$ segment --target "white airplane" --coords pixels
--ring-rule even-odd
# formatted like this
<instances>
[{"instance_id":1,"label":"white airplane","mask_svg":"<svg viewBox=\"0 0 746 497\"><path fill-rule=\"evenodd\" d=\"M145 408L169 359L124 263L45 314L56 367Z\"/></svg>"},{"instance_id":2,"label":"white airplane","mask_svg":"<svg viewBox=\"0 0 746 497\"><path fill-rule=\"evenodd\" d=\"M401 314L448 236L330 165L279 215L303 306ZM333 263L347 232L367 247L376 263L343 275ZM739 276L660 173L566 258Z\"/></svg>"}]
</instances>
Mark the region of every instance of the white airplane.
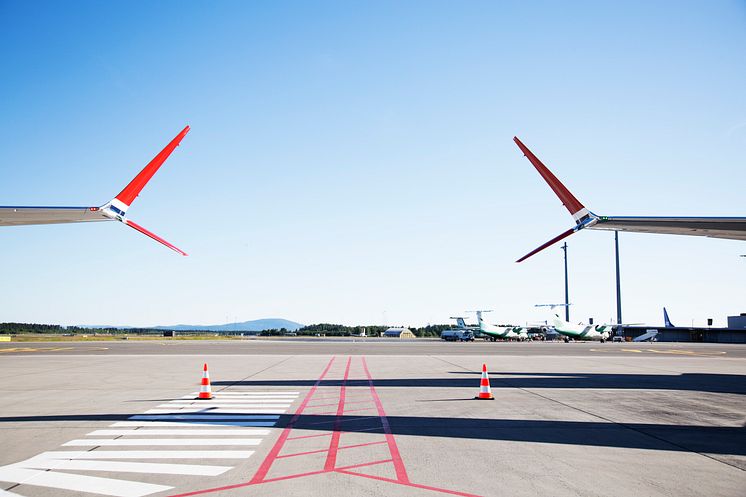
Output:
<instances>
[{"instance_id":1,"label":"white airplane","mask_svg":"<svg viewBox=\"0 0 746 497\"><path fill-rule=\"evenodd\" d=\"M573 217L577 225L557 236L521 258L515 262L520 262L572 234L586 228L599 230L622 231L702 236L739 240L746 240L746 217L665 217L599 216L588 210L519 139L514 136L514 141L555 193Z\"/></svg>"},{"instance_id":2,"label":"white airplane","mask_svg":"<svg viewBox=\"0 0 746 497\"><path fill-rule=\"evenodd\" d=\"M558 315L553 313L550 323L554 330L559 334L564 336L566 342L571 339L580 340L587 340L604 342L612 336L617 325L610 325L606 324L598 325L591 325L575 324L562 320Z\"/></svg>"},{"instance_id":3,"label":"white airplane","mask_svg":"<svg viewBox=\"0 0 746 497\"><path fill-rule=\"evenodd\" d=\"M142 233L184 256L188 255L170 243L125 217L128 209L144 187L189 131L190 127L186 126L160 153L153 158L131 182L113 199L102 206L80 207L0 206L0 226L9 226L103 221L118 221Z\"/></svg>"},{"instance_id":4,"label":"white airplane","mask_svg":"<svg viewBox=\"0 0 746 497\"><path fill-rule=\"evenodd\" d=\"M528 340L528 334L526 328L515 326L502 327L484 322L482 315L483 313L492 312L491 310L477 310L476 312L480 333L487 336L493 341L500 339Z\"/></svg>"}]
</instances>

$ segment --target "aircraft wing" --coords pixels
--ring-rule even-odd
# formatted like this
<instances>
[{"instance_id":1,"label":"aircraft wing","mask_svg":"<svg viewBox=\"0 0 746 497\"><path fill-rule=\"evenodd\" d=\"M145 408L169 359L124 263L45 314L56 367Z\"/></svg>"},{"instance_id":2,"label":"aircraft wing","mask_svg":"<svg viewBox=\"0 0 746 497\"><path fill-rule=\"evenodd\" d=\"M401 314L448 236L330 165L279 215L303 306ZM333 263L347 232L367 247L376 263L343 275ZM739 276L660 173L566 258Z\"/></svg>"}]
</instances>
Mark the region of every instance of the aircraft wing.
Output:
<instances>
[{"instance_id":1,"label":"aircraft wing","mask_svg":"<svg viewBox=\"0 0 746 497\"><path fill-rule=\"evenodd\" d=\"M571 215L576 223L574 227L567 230L520 258L517 262L521 262L561 240L585 228L599 230L702 236L738 240L746 240L746 217L646 217L601 216L589 211L542 162L537 156L515 136L514 141L559 199Z\"/></svg>"},{"instance_id":2,"label":"aircraft wing","mask_svg":"<svg viewBox=\"0 0 746 497\"><path fill-rule=\"evenodd\" d=\"M32 225L39 224L54 224L116 220L134 229L180 254L186 256L185 252L126 217L127 211L131 205L149 181L180 143L191 128L187 125L162 151L153 158L121 192L109 202L99 207L70 207L0 206L0 226Z\"/></svg>"},{"instance_id":3,"label":"aircraft wing","mask_svg":"<svg viewBox=\"0 0 746 497\"><path fill-rule=\"evenodd\" d=\"M0 226L10 226L44 224L54 224L99 221L106 221L110 219L102 215L98 207L37 207L15 206L0 206Z\"/></svg>"},{"instance_id":4,"label":"aircraft wing","mask_svg":"<svg viewBox=\"0 0 746 497\"><path fill-rule=\"evenodd\" d=\"M746 240L746 217L632 217L610 216L599 216L597 223L589 227L590 229L620 231L685 235L741 240Z\"/></svg>"}]
</instances>

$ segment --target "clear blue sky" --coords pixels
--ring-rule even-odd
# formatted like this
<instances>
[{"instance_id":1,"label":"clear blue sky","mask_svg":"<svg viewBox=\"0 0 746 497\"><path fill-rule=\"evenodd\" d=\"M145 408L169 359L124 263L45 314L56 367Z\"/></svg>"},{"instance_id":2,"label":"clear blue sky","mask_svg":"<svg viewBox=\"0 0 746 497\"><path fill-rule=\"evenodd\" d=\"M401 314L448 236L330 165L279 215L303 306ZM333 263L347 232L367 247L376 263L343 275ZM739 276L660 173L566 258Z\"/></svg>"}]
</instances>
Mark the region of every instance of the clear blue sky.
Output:
<instances>
[{"instance_id":1,"label":"clear blue sky","mask_svg":"<svg viewBox=\"0 0 746 497\"><path fill-rule=\"evenodd\" d=\"M515 259L572 225L571 218L511 140L517 134L596 213L614 215L746 215L746 7L744 2L297 2L45 2L0 0L0 205L99 205L109 200L187 123L192 131L130 209L128 216L191 254L185 259L118 223L0 228L0 321L141 325L220 322L278 316L302 322L417 325L442 321L467 309L493 308L496 322L521 322L538 317L533 304L563 300L562 251L554 247L519 265ZM693 237L621 234L625 321L661 323L661 306L667 305L673 321L688 325L746 310L746 243ZM572 319L615 317L613 233L583 232L569 239Z\"/></svg>"}]
</instances>

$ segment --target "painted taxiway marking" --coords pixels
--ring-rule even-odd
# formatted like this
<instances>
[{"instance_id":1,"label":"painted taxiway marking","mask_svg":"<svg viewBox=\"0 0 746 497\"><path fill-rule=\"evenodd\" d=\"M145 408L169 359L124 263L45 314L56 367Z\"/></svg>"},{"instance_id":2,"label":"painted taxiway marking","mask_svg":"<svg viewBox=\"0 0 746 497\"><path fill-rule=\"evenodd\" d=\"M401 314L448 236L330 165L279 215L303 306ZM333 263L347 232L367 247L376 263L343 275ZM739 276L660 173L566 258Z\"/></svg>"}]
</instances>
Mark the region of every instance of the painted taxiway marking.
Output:
<instances>
[{"instance_id":1,"label":"painted taxiway marking","mask_svg":"<svg viewBox=\"0 0 746 497\"><path fill-rule=\"evenodd\" d=\"M92 460L65 460L46 458L42 455L30 459L24 462L24 467L32 469L100 471L153 474L166 474L212 476L218 476L233 468L229 466L221 466L186 464L171 464L148 462L147 463Z\"/></svg>"},{"instance_id":2,"label":"painted taxiway marking","mask_svg":"<svg viewBox=\"0 0 746 497\"><path fill-rule=\"evenodd\" d=\"M260 444L260 439L239 438L213 439L203 438L181 439L161 439L157 438L147 439L119 439L82 439L72 440L61 445L64 446L235 446L255 446Z\"/></svg>"},{"instance_id":3,"label":"painted taxiway marking","mask_svg":"<svg viewBox=\"0 0 746 497\"><path fill-rule=\"evenodd\" d=\"M202 462L209 459L229 460L234 459L245 460L254 454L254 450L209 450L213 447L242 447L260 445L263 436L271 435L270 430L297 397L298 392L223 392L212 401L194 402L192 394L159 406L146 412L109 425L109 429L96 430L86 434L90 438L67 441L61 447L85 447L89 450L66 450L45 452L24 461L0 467L0 481L22 485L26 496L26 488L43 487L118 497L141 497L175 488L167 485L123 479L76 474L72 471L160 475L179 475L199 477L219 476L235 467L207 464L177 464L173 460L192 459ZM183 448L186 450L141 450L158 446ZM22 497L12 492L0 490L0 497ZM152 462L153 458L171 460L164 462ZM68 350L74 347L57 349Z\"/></svg>"},{"instance_id":4,"label":"painted taxiway marking","mask_svg":"<svg viewBox=\"0 0 746 497\"><path fill-rule=\"evenodd\" d=\"M683 350L675 349L667 351L663 350L649 349L648 352L656 353L661 354L675 354L682 355L705 356L709 357L712 356L724 355L727 353L724 351L700 352L699 351Z\"/></svg>"},{"instance_id":5,"label":"painted taxiway marking","mask_svg":"<svg viewBox=\"0 0 746 497\"><path fill-rule=\"evenodd\" d=\"M210 427L217 426L244 427L267 426L273 426L276 422L268 422L270 423L251 421L190 421L186 422L180 421L123 421L114 423L109 427L163 427L170 426L174 427L195 426L205 426Z\"/></svg>"},{"instance_id":6,"label":"painted taxiway marking","mask_svg":"<svg viewBox=\"0 0 746 497\"><path fill-rule=\"evenodd\" d=\"M335 364L336 357L332 357L288 422L252 478L246 482L176 494L169 497L193 497L198 495L221 494L226 491L231 491L249 494L254 492L239 492L242 488L256 485L333 473L369 479L424 491L466 497L480 497L474 494L416 483L410 480L382 403L377 391L365 357L354 360L350 355L345 362L340 361ZM335 387L337 408L333 426L324 435L328 437L328 447L310 451L305 447L293 448L293 441L319 436L323 434L289 436L295 429L304 434L306 429L296 425L304 414L317 415L316 413L305 413L309 406L327 402L316 397L322 382L327 376L342 377L339 387ZM345 421L353 420L357 423L368 423L366 430L377 431L381 436L371 442L346 444L342 443L350 432L346 428ZM346 403L362 401L361 396L373 404L377 415L345 419ZM320 470L317 460L306 465L301 462L290 467L275 462L297 457L302 462L306 456L317 455L326 453L324 465ZM338 459L338 453L345 449L358 450L358 463L353 465L341 465ZM366 473L364 468L382 465L392 465L387 473L395 473L395 478ZM382 455L380 450L367 453L358 449L372 446L386 446L389 455ZM351 381L367 381L368 388L358 389ZM361 429L356 427L354 433L360 433ZM329 419L322 423L329 425ZM326 439L320 443L325 446Z\"/></svg>"},{"instance_id":7,"label":"painted taxiway marking","mask_svg":"<svg viewBox=\"0 0 746 497\"><path fill-rule=\"evenodd\" d=\"M226 408L207 408L185 408L181 409L177 408L165 409L151 409L146 411L145 414L159 415L189 413L197 413L210 414L215 416L229 414L283 414L287 410L282 408L276 409L248 409Z\"/></svg>"},{"instance_id":8,"label":"painted taxiway marking","mask_svg":"<svg viewBox=\"0 0 746 497\"><path fill-rule=\"evenodd\" d=\"M195 450L191 451L185 450L127 450L123 451L113 450L102 450L98 451L53 451L40 454L49 458L65 460L70 459L84 459L88 460L93 459L245 459L253 455L254 451L240 450Z\"/></svg>"},{"instance_id":9,"label":"painted taxiway marking","mask_svg":"<svg viewBox=\"0 0 746 497\"><path fill-rule=\"evenodd\" d=\"M162 404L157 407L169 407L171 406L178 407L243 407L247 408L254 407L289 407L293 402L290 400L268 400L259 402L252 400L253 401L237 400L218 400L214 402L206 403L203 401L194 401L183 400L176 402L170 402L167 404Z\"/></svg>"},{"instance_id":10,"label":"painted taxiway marking","mask_svg":"<svg viewBox=\"0 0 746 497\"><path fill-rule=\"evenodd\" d=\"M677 355L694 356L709 357L725 355L726 351L721 351L703 352L679 349L664 350L652 349L617 348L599 349L593 348L589 351L594 352L612 353L619 351L633 353L647 353L664 354Z\"/></svg>"},{"instance_id":11,"label":"painted taxiway marking","mask_svg":"<svg viewBox=\"0 0 746 497\"><path fill-rule=\"evenodd\" d=\"M19 464L0 467L0 481L69 490L76 492L86 492L107 495L115 497L141 497L154 493L172 489L171 486L144 483L128 480L122 480L65 473L44 470L28 469L22 467L20 462Z\"/></svg>"},{"instance_id":12,"label":"painted taxiway marking","mask_svg":"<svg viewBox=\"0 0 746 497\"><path fill-rule=\"evenodd\" d=\"M249 419L267 421L274 424L281 416L250 415L236 414L237 415L223 414L139 414L128 418L137 421L155 421L180 420L188 421L191 420L200 420L205 421L217 419L229 419L233 420L244 421Z\"/></svg>"},{"instance_id":13,"label":"painted taxiway marking","mask_svg":"<svg viewBox=\"0 0 746 497\"><path fill-rule=\"evenodd\" d=\"M221 403L239 403L262 402L279 402L288 403L295 400L296 396L256 396L239 398L233 397L227 397L214 395L214 400L215 400ZM190 397L189 399L185 398L183 399L170 401L169 403L177 404L186 403L195 403L197 402L206 403L206 401L193 399L195 397Z\"/></svg>"},{"instance_id":14,"label":"painted taxiway marking","mask_svg":"<svg viewBox=\"0 0 746 497\"><path fill-rule=\"evenodd\" d=\"M85 436L160 436L164 435L169 436L173 436L186 435L190 436L221 435L250 435L265 436L269 434L271 430L265 429L255 429L251 428L235 429L220 428L216 429L180 429L174 428L168 429L149 429L107 429L97 430L89 433Z\"/></svg>"},{"instance_id":15,"label":"painted taxiway marking","mask_svg":"<svg viewBox=\"0 0 746 497\"><path fill-rule=\"evenodd\" d=\"M92 351L97 351L108 350L108 347L33 347L17 347L15 348L0 348L0 353L21 352L29 353L38 352L56 352L73 350Z\"/></svg>"}]
</instances>

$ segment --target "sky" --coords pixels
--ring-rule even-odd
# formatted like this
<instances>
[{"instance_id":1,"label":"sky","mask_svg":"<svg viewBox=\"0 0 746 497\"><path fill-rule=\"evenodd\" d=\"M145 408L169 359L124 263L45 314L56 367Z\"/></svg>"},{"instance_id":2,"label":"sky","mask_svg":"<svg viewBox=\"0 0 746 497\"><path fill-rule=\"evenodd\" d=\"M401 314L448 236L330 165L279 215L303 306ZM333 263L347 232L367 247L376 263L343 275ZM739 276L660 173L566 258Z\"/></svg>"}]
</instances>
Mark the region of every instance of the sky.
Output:
<instances>
[{"instance_id":1,"label":"sky","mask_svg":"<svg viewBox=\"0 0 746 497\"><path fill-rule=\"evenodd\" d=\"M452 2L433 1L317 2L40 1L0 0L0 205L102 205L110 199L188 123L191 131L128 211L127 216L189 253L185 258L116 222L0 228L0 322L134 325L211 324L280 316L306 324L321 322L418 326L443 322L470 309L493 309L491 321L518 324L544 318L536 305L564 300L562 249L554 246L518 265L514 260L573 225L571 217L511 140L516 135L597 215L746 216L746 5L743 1L579 2ZM623 321L661 324L664 305L676 325L726 324L726 316L746 311L746 242L696 237L620 233ZM587 230L568 238L571 320L604 322L616 317L613 233Z\"/></svg>"}]
</instances>

